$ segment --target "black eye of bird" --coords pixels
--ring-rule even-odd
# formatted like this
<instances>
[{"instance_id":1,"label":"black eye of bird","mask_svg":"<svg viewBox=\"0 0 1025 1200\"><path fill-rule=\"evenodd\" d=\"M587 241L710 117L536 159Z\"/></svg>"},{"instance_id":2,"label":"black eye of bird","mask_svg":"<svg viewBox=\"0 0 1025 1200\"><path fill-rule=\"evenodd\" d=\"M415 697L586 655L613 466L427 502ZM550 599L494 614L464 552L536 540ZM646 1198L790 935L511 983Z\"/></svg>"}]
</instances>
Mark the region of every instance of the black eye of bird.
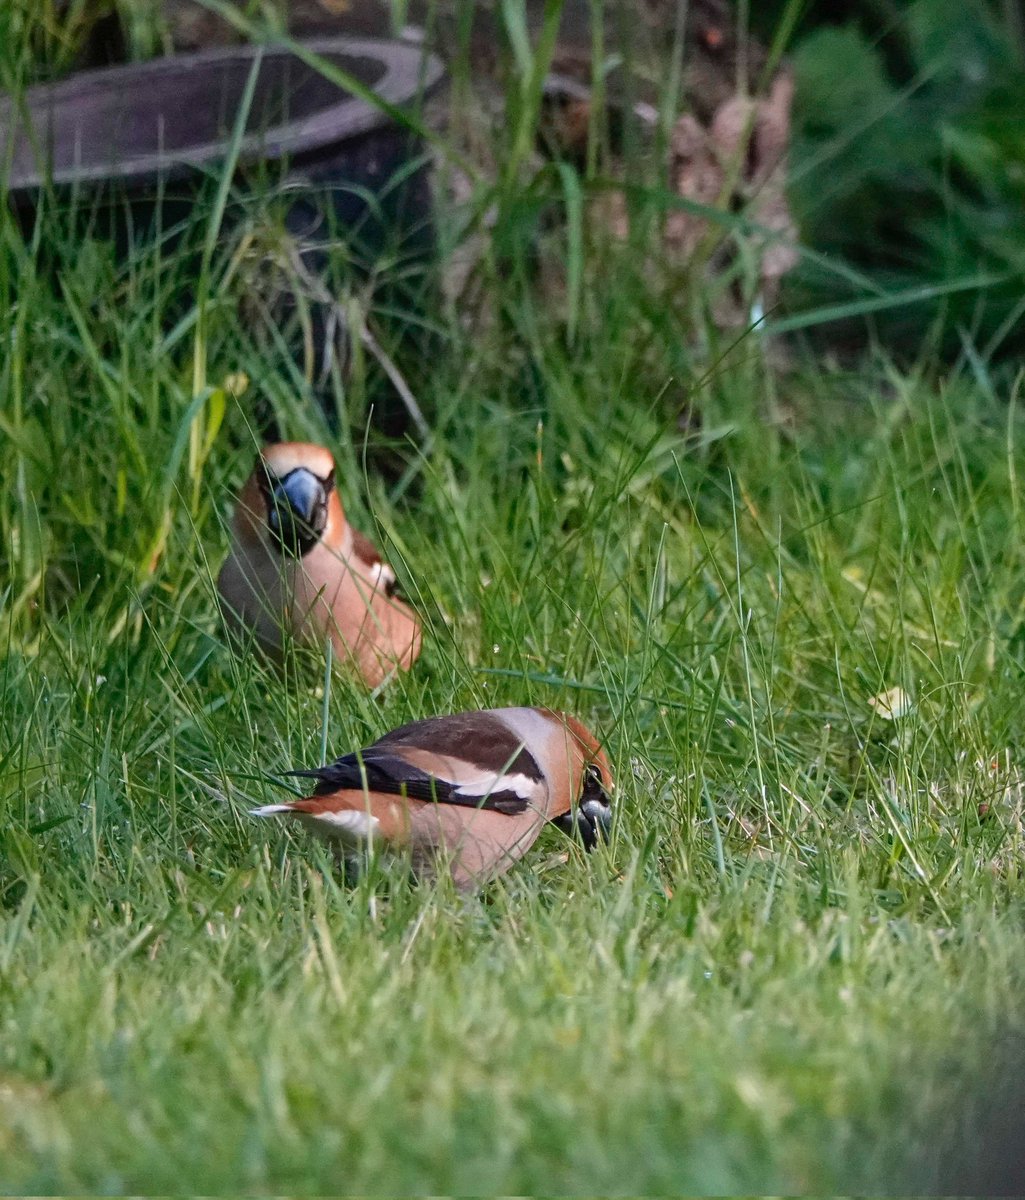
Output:
<instances>
[{"instance_id":1,"label":"black eye of bird","mask_svg":"<svg viewBox=\"0 0 1025 1200\"><path fill-rule=\"evenodd\" d=\"M608 802L600 770L595 764L591 763L585 769L582 792L581 801L598 799L604 803Z\"/></svg>"}]
</instances>

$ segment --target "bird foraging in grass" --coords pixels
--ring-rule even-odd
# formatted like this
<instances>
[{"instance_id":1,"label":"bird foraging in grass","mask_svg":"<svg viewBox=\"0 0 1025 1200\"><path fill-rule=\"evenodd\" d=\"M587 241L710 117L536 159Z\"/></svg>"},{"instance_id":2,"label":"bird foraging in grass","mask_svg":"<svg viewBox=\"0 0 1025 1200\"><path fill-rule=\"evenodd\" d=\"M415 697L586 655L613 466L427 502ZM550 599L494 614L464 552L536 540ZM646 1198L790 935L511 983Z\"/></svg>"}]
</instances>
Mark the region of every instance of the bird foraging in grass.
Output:
<instances>
[{"instance_id":1,"label":"bird foraging in grass","mask_svg":"<svg viewBox=\"0 0 1025 1200\"><path fill-rule=\"evenodd\" d=\"M530 848L546 821L556 822L565 832L576 832L589 850L608 829L611 817L609 794L613 785L607 756L593 734L575 717L544 708L515 707L436 716L404 725L369 746L316 769L291 773L316 780L311 796L292 802L267 805L251 811L257 816L288 816L325 839L337 841L343 851L367 851L377 846L409 855L415 873L428 877L447 867L460 890L476 889L504 872Z\"/></svg>"},{"instance_id":2,"label":"bird foraging in grass","mask_svg":"<svg viewBox=\"0 0 1025 1200\"><path fill-rule=\"evenodd\" d=\"M286 632L302 640L321 644L329 638L338 659L351 663L369 686L375 686L397 669L408 670L421 651L421 626L411 609L395 595L395 576L370 541L348 524L336 488L334 459L325 447L303 443L281 443L264 447L240 496L232 521L231 547L217 584L226 624L233 633L252 632L260 646L274 657L280 654Z\"/></svg>"}]
</instances>

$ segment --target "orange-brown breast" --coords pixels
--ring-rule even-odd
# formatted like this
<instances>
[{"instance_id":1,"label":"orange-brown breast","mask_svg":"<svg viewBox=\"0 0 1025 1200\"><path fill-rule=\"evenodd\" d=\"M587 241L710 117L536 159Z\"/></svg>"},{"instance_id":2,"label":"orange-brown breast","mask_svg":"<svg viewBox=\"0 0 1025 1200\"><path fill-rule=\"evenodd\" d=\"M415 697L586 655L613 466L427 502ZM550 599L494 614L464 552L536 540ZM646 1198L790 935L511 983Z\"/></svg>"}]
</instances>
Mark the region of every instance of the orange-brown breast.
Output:
<instances>
[{"instance_id":1,"label":"orange-brown breast","mask_svg":"<svg viewBox=\"0 0 1025 1200\"><path fill-rule=\"evenodd\" d=\"M414 868L421 874L432 874L446 865L460 890L476 889L504 873L527 852L537 838L545 820L544 815L531 811L512 816L485 809L410 801L412 817L411 844Z\"/></svg>"},{"instance_id":2,"label":"orange-brown breast","mask_svg":"<svg viewBox=\"0 0 1025 1200\"><path fill-rule=\"evenodd\" d=\"M352 556L346 559L335 555L322 542L294 565L290 621L296 634L330 638L339 657L355 659L363 677L370 686L375 686L396 669L408 669L419 655L422 642L419 624L411 609L399 599L387 596L384 590L366 574L359 560Z\"/></svg>"}]
</instances>

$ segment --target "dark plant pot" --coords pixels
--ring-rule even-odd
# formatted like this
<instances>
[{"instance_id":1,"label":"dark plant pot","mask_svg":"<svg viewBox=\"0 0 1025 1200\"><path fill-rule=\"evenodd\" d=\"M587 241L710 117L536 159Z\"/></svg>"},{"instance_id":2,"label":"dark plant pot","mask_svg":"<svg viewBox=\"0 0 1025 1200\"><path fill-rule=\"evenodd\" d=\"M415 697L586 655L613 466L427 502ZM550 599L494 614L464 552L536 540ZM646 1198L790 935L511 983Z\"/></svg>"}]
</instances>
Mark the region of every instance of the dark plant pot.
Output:
<instances>
[{"instance_id":1,"label":"dark plant pot","mask_svg":"<svg viewBox=\"0 0 1025 1200\"><path fill-rule=\"evenodd\" d=\"M0 173L7 162L6 191L18 221L28 231L47 193L62 208L85 215L91 235L112 239L121 258L159 231L166 248L174 245L176 229L185 228L199 196L211 195L231 147L232 135L255 59L260 58L256 83L236 163L234 198L224 217L227 227L245 211L246 196L266 195L270 183L287 229L314 249L302 252L304 267L316 274L327 264L326 245L356 235L361 248L355 258L369 265L385 248L404 257L425 253L431 247L430 190L421 141L378 107L336 85L284 46L239 46L77 74L61 82L28 88L21 103L0 96ZM356 79L392 107L403 108L426 96L442 80L442 63L413 44L367 38L334 37L309 40L301 44Z\"/></svg>"},{"instance_id":2,"label":"dark plant pot","mask_svg":"<svg viewBox=\"0 0 1025 1200\"><path fill-rule=\"evenodd\" d=\"M175 180L199 184L223 163L255 57L262 58L238 158L240 172L268 163L287 165L290 179L348 185L377 195L413 150L409 136L382 110L336 85L284 47L245 46L161 59L75 75L59 83L28 88L20 105L0 96L0 163L11 157L6 181L8 194L17 211L34 210L42 187L93 192L112 186L142 204L152 203L157 188ZM432 90L443 74L440 62L417 47L393 41L339 37L312 40L302 45L354 77L391 106L403 107ZM338 201L343 220L363 210L358 197L346 190Z\"/></svg>"}]
</instances>

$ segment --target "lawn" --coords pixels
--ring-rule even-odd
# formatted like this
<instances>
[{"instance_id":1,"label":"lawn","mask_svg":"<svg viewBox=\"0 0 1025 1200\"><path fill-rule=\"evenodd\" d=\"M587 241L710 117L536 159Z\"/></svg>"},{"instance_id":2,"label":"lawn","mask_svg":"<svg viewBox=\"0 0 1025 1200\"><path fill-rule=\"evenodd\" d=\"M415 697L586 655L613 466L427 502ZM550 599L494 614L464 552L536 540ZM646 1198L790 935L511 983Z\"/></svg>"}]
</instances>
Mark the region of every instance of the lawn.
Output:
<instances>
[{"instance_id":1,"label":"lawn","mask_svg":"<svg viewBox=\"0 0 1025 1200\"><path fill-rule=\"evenodd\" d=\"M359 357L323 415L283 343L254 336L234 300L241 233L210 257L198 288L145 250L123 264L55 210L29 243L0 215L0 438L3 631L0 702L0 1190L7 1192L802 1192L991 1189L1018 1178L1017 1134L1002 1117L1020 1103L1025 937L1022 877L1025 567L1019 476L1025 474L1025 425L1014 380L972 354L953 365L867 353L855 368L778 357L779 341L753 332L715 354L645 292L645 275L607 244L585 260L573 317L525 271L483 273L495 308L480 330L443 311L433 322L430 359L406 366L431 432L385 441L375 426L376 364ZM282 795L270 776L361 746L406 719L466 708L523 702L570 708L603 733L619 784L612 842L589 856L554 830L481 898L410 883L385 865L346 886L316 844L245 815ZM213 593L233 495L253 465L256 413L272 411L285 434L330 443L350 517L383 544L427 627L422 661L378 695L298 654L283 674L229 653ZM216 202L194 220L201 241Z\"/></svg>"}]
</instances>

